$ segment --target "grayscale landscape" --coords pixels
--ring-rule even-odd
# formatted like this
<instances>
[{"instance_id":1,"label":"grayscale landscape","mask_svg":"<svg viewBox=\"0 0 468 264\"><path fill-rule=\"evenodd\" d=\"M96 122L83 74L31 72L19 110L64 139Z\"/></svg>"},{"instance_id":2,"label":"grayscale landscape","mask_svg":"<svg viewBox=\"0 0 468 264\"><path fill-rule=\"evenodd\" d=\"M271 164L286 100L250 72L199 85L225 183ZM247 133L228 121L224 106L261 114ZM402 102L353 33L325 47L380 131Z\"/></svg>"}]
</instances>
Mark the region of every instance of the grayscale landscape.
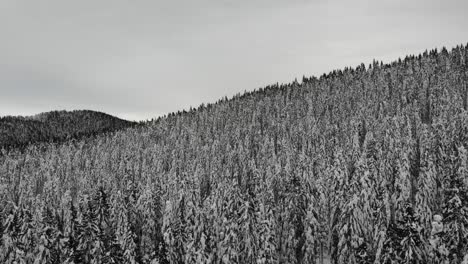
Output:
<instances>
[{"instance_id":1,"label":"grayscale landscape","mask_svg":"<svg viewBox=\"0 0 468 264\"><path fill-rule=\"evenodd\" d=\"M465 1L365 1L279 0L199 1L45 1L5 0L0 3L0 264L99 263L164 264L174 263L423 264L468 264L468 15Z\"/></svg>"}]
</instances>

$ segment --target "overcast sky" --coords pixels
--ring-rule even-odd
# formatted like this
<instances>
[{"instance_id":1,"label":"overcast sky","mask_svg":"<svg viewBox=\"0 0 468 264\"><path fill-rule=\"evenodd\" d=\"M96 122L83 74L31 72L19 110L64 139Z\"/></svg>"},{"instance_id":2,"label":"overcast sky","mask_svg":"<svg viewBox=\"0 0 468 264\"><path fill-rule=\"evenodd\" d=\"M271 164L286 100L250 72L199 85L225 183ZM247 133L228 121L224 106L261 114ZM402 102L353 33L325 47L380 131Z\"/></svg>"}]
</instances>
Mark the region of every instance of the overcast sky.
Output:
<instances>
[{"instance_id":1,"label":"overcast sky","mask_svg":"<svg viewBox=\"0 0 468 264\"><path fill-rule=\"evenodd\" d=\"M278 82L286 83L303 76L320 75L331 70L370 62L374 59L389 62L407 54L419 53L432 48L451 47L468 42L468 0L424 0L336 1L314 0L173 0L162 1L114 0L0 0L0 115L30 115L45 111L64 109L87 109L103 111L124 118L136 120L147 119L207 102L214 102L220 98Z\"/></svg>"}]
</instances>

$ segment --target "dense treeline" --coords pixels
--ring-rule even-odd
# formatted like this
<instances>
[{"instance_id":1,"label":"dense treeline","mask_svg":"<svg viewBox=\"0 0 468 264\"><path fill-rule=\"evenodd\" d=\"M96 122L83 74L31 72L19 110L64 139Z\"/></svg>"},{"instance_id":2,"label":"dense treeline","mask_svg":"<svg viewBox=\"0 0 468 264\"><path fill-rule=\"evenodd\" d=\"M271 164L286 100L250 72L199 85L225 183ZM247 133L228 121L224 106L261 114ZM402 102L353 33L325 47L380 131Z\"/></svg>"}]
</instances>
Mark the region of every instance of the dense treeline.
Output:
<instances>
[{"instance_id":1,"label":"dense treeline","mask_svg":"<svg viewBox=\"0 0 468 264\"><path fill-rule=\"evenodd\" d=\"M135 123L120 119L116 117L100 112L85 110L77 110L73 111L54 111L42 113L31 117L11 116L0 117L0 149L24 148L30 144L42 142L61 142L72 139L79 139L85 137L95 136L103 133L116 131L128 127L135 126Z\"/></svg>"},{"instance_id":2,"label":"dense treeline","mask_svg":"<svg viewBox=\"0 0 468 264\"><path fill-rule=\"evenodd\" d=\"M24 152L11 151L0 158L0 216L3 221L0 262L8 263L159 263L355 263L468 263L468 147L467 76L468 46L459 46L449 52L445 49L407 57L389 64L374 63L332 72L319 78L308 78L285 85L274 85L205 106L160 118L145 126L118 132L89 140L54 144L43 150L30 145Z\"/></svg>"}]
</instances>

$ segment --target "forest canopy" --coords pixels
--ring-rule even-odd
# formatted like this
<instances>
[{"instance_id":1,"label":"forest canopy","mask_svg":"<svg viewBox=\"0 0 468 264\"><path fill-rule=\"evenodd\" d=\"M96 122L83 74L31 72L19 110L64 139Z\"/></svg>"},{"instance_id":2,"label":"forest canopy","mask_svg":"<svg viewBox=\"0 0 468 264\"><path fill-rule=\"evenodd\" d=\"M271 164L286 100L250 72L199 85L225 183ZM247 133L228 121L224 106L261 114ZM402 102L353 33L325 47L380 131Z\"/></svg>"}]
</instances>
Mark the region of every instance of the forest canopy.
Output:
<instances>
[{"instance_id":1,"label":"forest canopy","mask_svg":"<svg viewBox=\"0 0 468 264\"><path fill-rule=\"evenodd\" d=\"M48 144L44 149L31 144L22 152L13 150L0 157L0 263L325 263L468 263L468 63L468 46L458 46L450 50L431 50L386 64L379 62L334 71L319 77L307 77L289 84L275 84L213 103L159 118L142 126L100 135L91 139Z\"/></svg>"}]
</instances>

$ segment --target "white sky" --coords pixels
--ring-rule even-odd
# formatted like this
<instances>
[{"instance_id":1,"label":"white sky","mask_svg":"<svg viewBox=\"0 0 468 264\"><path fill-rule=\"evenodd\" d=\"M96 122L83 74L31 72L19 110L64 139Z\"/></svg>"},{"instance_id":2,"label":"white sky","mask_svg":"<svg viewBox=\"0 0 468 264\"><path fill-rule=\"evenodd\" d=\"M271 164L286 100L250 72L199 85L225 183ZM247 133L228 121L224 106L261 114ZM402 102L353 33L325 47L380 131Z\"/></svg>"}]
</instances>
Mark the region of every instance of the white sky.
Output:
<instances>
[{"instance_id":1,"label":"white sky","mask_svg":"<svg viewBox=\"0 0 468 264\"><path fill-rule=\"evenodd\" d=\"M0 115L29 115L52 110L92 109L134 120L146 119L209 102L247 90L251 90L277 82L286 83L303 76L319 75L332 70L370 62L374 59L389 62L409 54L416 54L428 49L454 46L468 43L468 1L464 0L383 0L379 1L271 0L126 0L29 0L0 0Z\"/></svg>"}]
</instances>

